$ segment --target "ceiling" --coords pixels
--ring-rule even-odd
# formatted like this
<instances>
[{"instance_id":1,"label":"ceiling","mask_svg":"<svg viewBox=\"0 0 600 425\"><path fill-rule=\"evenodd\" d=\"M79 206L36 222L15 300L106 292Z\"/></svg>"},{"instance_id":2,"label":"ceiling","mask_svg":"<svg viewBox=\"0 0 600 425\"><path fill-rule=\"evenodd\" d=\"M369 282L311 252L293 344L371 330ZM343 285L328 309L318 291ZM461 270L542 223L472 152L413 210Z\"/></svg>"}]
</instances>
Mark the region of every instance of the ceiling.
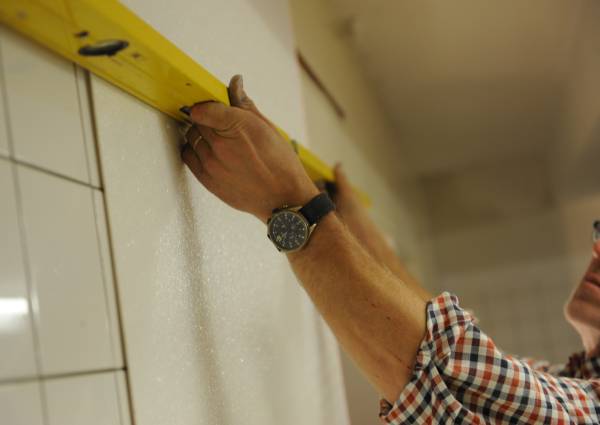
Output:
<instances>
[{"instance_id":1,"label":"ceiling","mask_svg":"<svg viewBox=\"0 0 600 425\"><path fill-rule=\"evenodd\" d=\"M340 29L349 39L378 97L384 105L397 132L402 154L408 156L417 176L429 178L446 175L471 167L543 154L557 138L565 90L565 78L568 72L581 4L580 0L530 0L526 1L436 0L332 0Z\"/></svg>"},{"instance_id":2,"label":"ceiling","mask_svg":"<svg viewBox=\"0 0 600 425\"><path fill-rule=\"evenodd\" d=\"M453 0L331 0L340 34L351 44L376 96L382 103L397 134L397 141L389 153L410 166L410 175L419 181L432 227L438 235L542 213L557 206L555 168L559 143L564 143L571 80L577 75L577 48L581 45L586 12L591 0Z\"/></svg>"}]
</instances>

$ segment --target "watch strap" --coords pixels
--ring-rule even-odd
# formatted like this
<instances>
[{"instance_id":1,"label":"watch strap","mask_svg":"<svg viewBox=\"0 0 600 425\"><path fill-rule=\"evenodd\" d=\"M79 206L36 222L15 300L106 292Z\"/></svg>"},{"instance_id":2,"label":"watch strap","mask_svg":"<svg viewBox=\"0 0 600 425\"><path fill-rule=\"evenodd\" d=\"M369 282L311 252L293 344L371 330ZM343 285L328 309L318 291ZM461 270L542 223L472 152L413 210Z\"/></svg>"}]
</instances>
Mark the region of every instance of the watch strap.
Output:
<instances>
[{"instance_id":1,"label":"watch strap","mask_svg":"<svg viewBox=\"0 0 600 425\"><path fill-rule=\"evenodd\" d=\"M316 224L322 218L330 212L335 210L335 205L331 199L325 191L316 196L299 210L299 211L306 219L310 225Z\"/></svg>"}]
</instances>

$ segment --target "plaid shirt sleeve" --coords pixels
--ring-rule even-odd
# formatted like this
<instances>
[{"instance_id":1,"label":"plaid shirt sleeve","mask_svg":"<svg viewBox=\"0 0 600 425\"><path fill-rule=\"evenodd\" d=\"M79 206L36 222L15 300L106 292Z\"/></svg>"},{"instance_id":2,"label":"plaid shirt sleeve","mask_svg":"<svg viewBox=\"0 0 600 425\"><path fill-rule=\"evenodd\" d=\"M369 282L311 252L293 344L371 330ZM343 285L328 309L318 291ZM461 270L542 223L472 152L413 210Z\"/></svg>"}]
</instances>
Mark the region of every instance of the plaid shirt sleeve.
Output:
<instances>
[{"instance_id":1,"label":"plaid shirt sleeve","mask_svg":"<svg viewBox=\"0 0 600 425\"><path fill-rule=\"evenodd\" d=\"M521 360L529 365L534 370L549 373L556 376L583 379L600 379L600 357L596 356L590 357L586 356L585 352L579 352L572 355L566 364L552 364L544 360L528 358L522 358Z\"/></svg>"},{"instance_id":2,"label":"plaid shirt sleeve","mask_svg":"<svg viewBox=\"0 0 600 425\"><path fill-rule=\"evenodd\" d=\"M571 378L533 369L527 362L503 354L487 336L474 323L471 315L460 308L456 297L448 293L444 293L427 304L427 333L420 347L411 379L394 405L382 399L380 417L383 424L550 424L600 424L600 380Z\"/></svg>"}]
</instances>

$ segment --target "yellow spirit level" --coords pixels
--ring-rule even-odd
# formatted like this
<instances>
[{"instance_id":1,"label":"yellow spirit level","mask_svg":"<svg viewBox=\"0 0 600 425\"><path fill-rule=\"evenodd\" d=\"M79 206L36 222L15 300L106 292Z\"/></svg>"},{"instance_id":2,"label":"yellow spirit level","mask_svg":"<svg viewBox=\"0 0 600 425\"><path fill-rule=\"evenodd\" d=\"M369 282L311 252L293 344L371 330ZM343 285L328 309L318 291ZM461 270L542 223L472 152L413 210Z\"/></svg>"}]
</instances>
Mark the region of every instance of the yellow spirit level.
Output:
<instances>
[{"instance_id":1,"label":"yellow spirit level","mask_svg":"<svg viewBox=\"0 0 600 425\"><path fill-rule=\"evenodd\" d=\"M0 0L0 21L113 84L153 107L178 120L186 120L183 107L204 101L217 101L229 104L227 87L200 65L116 0ZM314 180L334 181L332 169L299 143L292 141L286 132L279 130L286 141L292 144L309 176ZM370 200L366 195L357 191L363 202L369 206Z\"/></svg>"}]
</instances>

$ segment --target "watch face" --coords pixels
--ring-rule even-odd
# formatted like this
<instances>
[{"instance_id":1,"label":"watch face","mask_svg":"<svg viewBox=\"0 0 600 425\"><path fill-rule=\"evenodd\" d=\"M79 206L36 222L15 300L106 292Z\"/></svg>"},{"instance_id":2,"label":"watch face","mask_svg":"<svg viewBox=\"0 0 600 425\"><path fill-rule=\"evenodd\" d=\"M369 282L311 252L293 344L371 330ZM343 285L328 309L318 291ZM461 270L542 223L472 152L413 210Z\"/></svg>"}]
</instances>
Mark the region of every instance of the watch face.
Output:
<instances>
[{"instance_id":1,"label":"watch face","mask_svg":"<svg viewBox=\"0 0 600 425\"><path fill-rule=\"evenodd\" d=\"M306 242L308 237L309 225L305 218L299 213L293 211L284 210L275 213L269 222L268 229L268 236L280 251L293 251L302 247Z\"/></svg>"}]
</instances>

